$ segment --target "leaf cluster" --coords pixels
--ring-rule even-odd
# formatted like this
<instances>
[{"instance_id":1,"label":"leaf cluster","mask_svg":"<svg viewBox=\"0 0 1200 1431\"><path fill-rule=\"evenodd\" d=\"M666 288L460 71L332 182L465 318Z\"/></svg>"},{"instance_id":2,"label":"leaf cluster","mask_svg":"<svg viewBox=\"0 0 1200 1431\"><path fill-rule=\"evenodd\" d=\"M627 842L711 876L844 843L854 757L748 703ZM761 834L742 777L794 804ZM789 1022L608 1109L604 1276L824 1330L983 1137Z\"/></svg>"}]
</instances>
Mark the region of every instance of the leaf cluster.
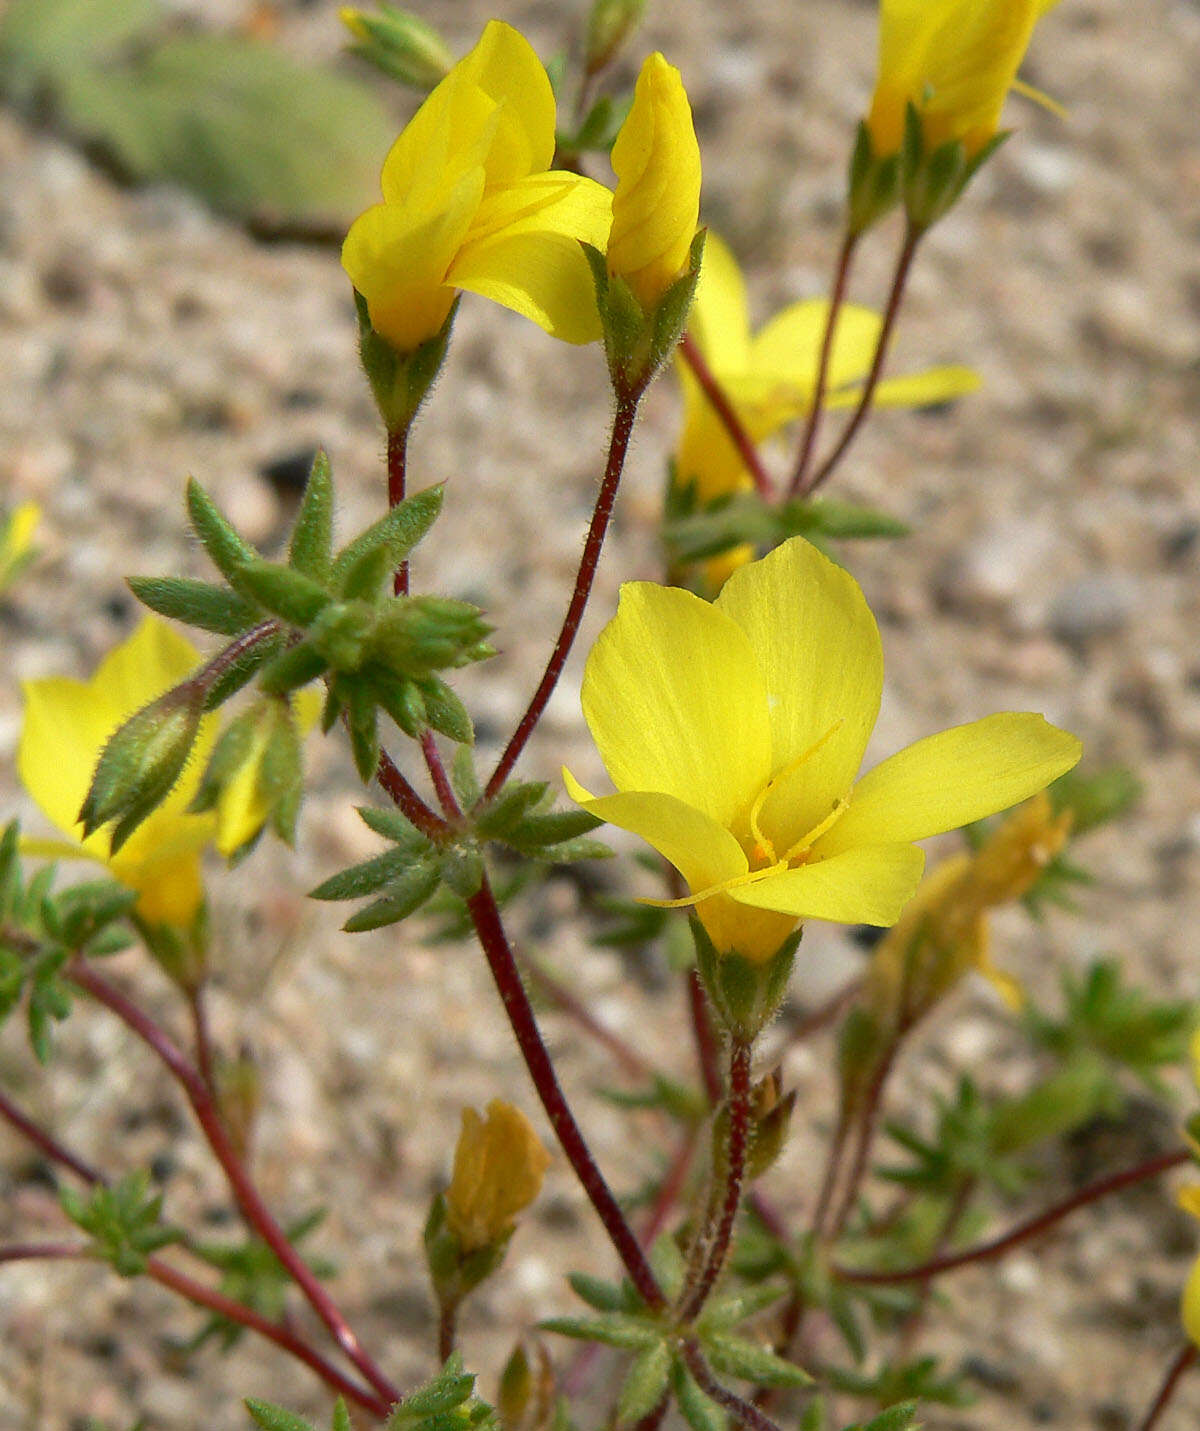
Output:
<instances>
[{"instance_id":1,"label":"leaf cluster","mask_svg":"<svg viewBox=\"0 0 1200 1431\"><path fill-rule=\"evenodd\" d=\"M65 1019L71 1011L70 987L60 973L73 954L101 957L127 947L131 937L123 921L137 899L136 893L108 880L86 882L55 892L52 887L56 872L53 866L44 866L26 883L19 858L19 827L14 820L0 836L0 1025L24 1002L29 1040L37 1061L45 1063L50 1056L52 1024Z\"/></svg>"},{"instance_id":2,"label":"leaf cluster","mask_svg":"<svg viewBox=\"0 0 1200 1431\"><path fill-rule=\"evenodd\" d=\"M96 1256L108 1262L123 1277L143 1275L149 1257L163 1247L180 1240L180 1232L162 1222L163 1193L152 1190L150 1174L140 1169L113 1185L97 1185L85 1193L66 1186L59 1190L60 1203L67 1217L89 1235Z\"/></svg>"}]
</instances>

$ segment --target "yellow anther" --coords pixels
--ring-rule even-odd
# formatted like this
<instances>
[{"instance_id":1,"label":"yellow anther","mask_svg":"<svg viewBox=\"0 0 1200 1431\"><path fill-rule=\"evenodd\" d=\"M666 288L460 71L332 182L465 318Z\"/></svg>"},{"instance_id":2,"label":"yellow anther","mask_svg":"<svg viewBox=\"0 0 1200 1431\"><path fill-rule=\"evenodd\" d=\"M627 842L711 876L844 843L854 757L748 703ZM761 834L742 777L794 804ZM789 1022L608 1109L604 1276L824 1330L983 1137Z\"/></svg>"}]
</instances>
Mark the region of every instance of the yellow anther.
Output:
<instances>
[{"instance_id":1,"label":"yellow anther","mask_svg":"<svg viewBox=\"0 0 1200 1431\"><path fill-rule=\"evenodd\" d=\"M786 864L806 853L816 841L834 825L850 804L850 792L835 801L832 809L826 817L792 846L784 856L782 862Z\"/></svg>"},{"instance_id":2,"label":"yellow anther","mask_svg":"<svg viewBox=\"0 0 1200 1431\"><path fill-rule=\"evenodd\" d=\"M820 738L772 776L753 803L748 818L751 834L755 842L755 858L766 858L772 865L778 861L773 843L761 830L759 819L764 803L778 782L801 766L819 751L844 723L844 718L838 718Z\"/></svg>"}]
</instances>

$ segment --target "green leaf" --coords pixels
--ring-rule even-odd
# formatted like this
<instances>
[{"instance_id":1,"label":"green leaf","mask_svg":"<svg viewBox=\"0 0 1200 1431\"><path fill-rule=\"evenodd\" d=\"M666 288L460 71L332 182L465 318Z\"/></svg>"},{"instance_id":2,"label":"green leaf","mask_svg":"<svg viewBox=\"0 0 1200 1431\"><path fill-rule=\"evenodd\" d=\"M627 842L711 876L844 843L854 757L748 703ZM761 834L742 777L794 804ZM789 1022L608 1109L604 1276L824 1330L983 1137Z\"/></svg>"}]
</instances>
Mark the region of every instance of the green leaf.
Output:
<instances>
[{"instance_id":1,"label":"green leaf","mask_svg":"<svg viewBox=\"0 0 1200 1431\"><path fill-rule=\"evenodd\" d=\"M145 1271L147 1257L168 1244L179 1240L180 1233L161 1222L163 1194L151 1191L150 1174L138 1170L115 1184L95 1186L84 1193L65 1187L59 1190L60 1203L66 1215L92 1238L97 1255L109 1262L120 1275L128 1277L140 1275Z\"/></svg>"},{"instance_id":2,"label":"green leaf","mask_svg":"<svg viewBox=\"0 0 1200 1431\"><path fill-rule=\"evenodd\" d=\"M455 751L451 762L450 777L452 787L462 807L466 810L472 810L482 796L482 787L475 771L474 762L474 754L468 743L462 743L459 749Z\"/></svg>"},{"instance_id":3,"label":"green leaf","mask_svg":"<svg viewBox=\"0 0 1200 1431\"><path fill-rule=\"evenodd\" d=\"M790 529L795 523L795 533L813 532L835 539L863 539L896 538L908 535L911 529L907 524L882 511L858 505L821 497L802 504L791 504L782 510L783 523Z\"/></svg>"},{"instance_id":4,"label":"green leaf","mask_svg":"<svg viewBox=\"0 0 1200 1431\"><path fill-rule=\"evenodd\" d=\"M242 565L239 570L239 589L244 590L264 607L297 628L307 629L334 600L321 585L303 573L286 566L255 559Z\"/></svg>"},{"instance_id":5,"label":"green leaf","mask_svg":"<svg viewBox=\"0 0 1200 1431\"><path fill-rule=\"evenodd\" d=\"M334 493L329 460L324 450L319 450L314 459L294 527L289 548L289 566L322 584L329 580L332 556Z\"/></svg>"},{"instance_id":6,"label":"green leaf","mask_svg":"<svg viewBox=\"0 0 1200 1431\"><path fill-rule=\"evenodd\" d=\"M187 484L186 500L193 529L213 563L234 589L245 596L241 583L241 569L247 564L259 560L258 553L242 539L198 482L193 477Z\"/></svg>"},{"instance_id":7,"label":"green leaf","mask_svg":"<svg viewBox=\"0 0 1200 1431\"><path fill-rule=\"evenodd\" d=\"M811 1384L813 1378L799 1366L778 1356L767 1348L745 1339L724 1334L703 1335L702 1342L707 1357L718 1371L769 1387L783 1389Z\"/></svg>"},{"instance_id":8,"label":"green leaf","mask_svg":"<svg viewBox=\"0 0 1200 1431\"><path fill-rule=\"evenodd\" d=\"M395 882L386 895L352 916L343 927L347 933L364 932L399 922L411 915L431 897L440 883L440 875L437 867L431 863L413 864L403 877Z\"/></svg>"},{"instance_id":9,"label":"green leaf","mask_svg":"<svg viewBox=\"0 0 1200 1431\"><path fill-rule=\"evenodd\" d=\"M414 866L414 855L408 848L394 848L386 851L368 860L334 875L310 891L309 898L326 901L337 901L361 898L377 892L391 881L403 875Z\"/></svg>"},{"instance_id":10,"label":"green leaf","mask_svg":"<svg viewBox=\"0 0 1200 1431\"><path fill-rule=\"evenodd\" d=\"M719 1333L729 1330L741 1322L757 1315L780 1300L788 1290L780 1284L745 1289L733 1294L712 1299L704 1310L699 1324L706 1332Z\"/></svg>"},{"instance_id":11,"label":"green leaf","mask_svg":"<svg viewBox=\"0 0 1200 1431\"><path fill-rule=\"evenodd\" d=\"M163 616L215 634L236 636L255 623L261 614L258 608L234 592L216 585L193 579L166 577L130 577L126 580L135 597L145 606Z\"/></svg>"},{"instance_id":12,"label":"green leaf","mask_svg":"<svg viewBox=\"0 0 1200 1431\"><path fill-rule=\"evenodd\" d=\"M623 1285L612 1283L591 1275L579 1272L572 1272L567 1275L567 1280L573 1291L593 1309L603 1312L628 1312L633 1310L628 1292Z\"/></svg>"},{"instance_id":13,"label":"green leaf","mask_svg":"<svg viewBox=\"0 0 1200 1431\"><path fill-rule=\"evenodd\" d=\"M301 1417L274 1404L252 1398L246 1398L244 1403L255 1423L266 1431L316 1431L311 1423Z\"/></svg>"},{"instance_id":14,"label":"green leaf","mask_svg":"<svg viewBox=\"0 0 1200 1431\"><path fill-rule=\"evenodd\" d=\"M385 570L397 567L427 533L440 512L444 496L444 485L438 484L408 497L351 542L339 553L332 566L331 579L336 589L346 594L346 584L353 581L355 570L361 562L383 554Z\"/></svg>"},{"instance_id":15,"label":"green leaf","mask_svg":"<svg viewBox=\"0 0 1200 1431\"><path fill-rule=\"evenodd\" d=\"M654 1409L667 1390L672 1362L672 1353L668 1342L661 1341L657 1344L647 1347L635 1357L620 1391L617 1407L618 1420L626 1423L636 1421Z\"/></svg>"},{"instance_id":16,"label":"green leaf","mask_svg":"<svg viewBox=\"0 0 1200 1431\"><path fill-rule=\"evenodd\" d=\"M374 776L379 763L380 745L376 708L369 689L360 681L348 687L347 700L347 723L355 765L361 779L368 783Z\"/></svg>"},{"instance_id":17,"label":"green leaf","mask_svg":"<svg viewBox=\"0 0 1200 1431\"><path fill-rule=\"evenodd\" d=\"M698 1385L686 1367L681 1363L676 1363L672 1372L672 1386L679 1409L691 1431L726 1431L727 1419L723 1411Z\"/></svg>"},{"instance_id":18,"label":"green leaf","mask_svg":"<svg viewBox=\"0 0 1200 1431\"><path fill-rule=\"evenodd\" d=\"M668 1300L673 1302L681 1293L686 1275L685 1261L676 1240L668 1234L663 1234L656 1239L650 1251L650 1263L656 1279Z\"/></svg>"},{"instance_id":19,"label":"green leaf","mask_svg":"<svg viewBox=\"0 0 1200 1431\"><path fill-rule=\"evenodd\" d=\"M578 1318L564 1317L548 1319L538 1324L541 1330L552 1332L577 1340L594 1341L621 1349L640 1350L657 1345L662 1341L662 1330L635 1316L618 1313L612 1313L594 1318Z\"/></svg>"},{"instance_id":20,"label":"green leaf","mask_svg":"<svg viewBox=\"0 0 1200 1431\"><path fill-rule=\"evenodd\" d=\"M369 829L383 837L414 851L426 846L428 842L404 816L401 812L395 809L368 806L357 807L357 812Z\"/></svg>"},{"instance_id":21,"label":"green leaf","mask_svg":"<svg viewBox=\"0 0 1200 1431\"><path fill-rule=\"evenodd\" d=\"M457 695L440 679L434 677L422 683L421 689L424 700L426 721L431 728L461 745L472 745L475 737L473 724L468 711Z\"/></svg>"},{"instance_id":22,"label":"green leaf","mask_svg":"<svg viewBox=\"0 0 1200 1431\"><path fill-rule=\"evenodd\" d=\"M504 842L526 854L539 853L554 859L558 848L596 829L602 823L585 810L570 810L527 817L503 836Z\"/></svg>"}]
</instances>

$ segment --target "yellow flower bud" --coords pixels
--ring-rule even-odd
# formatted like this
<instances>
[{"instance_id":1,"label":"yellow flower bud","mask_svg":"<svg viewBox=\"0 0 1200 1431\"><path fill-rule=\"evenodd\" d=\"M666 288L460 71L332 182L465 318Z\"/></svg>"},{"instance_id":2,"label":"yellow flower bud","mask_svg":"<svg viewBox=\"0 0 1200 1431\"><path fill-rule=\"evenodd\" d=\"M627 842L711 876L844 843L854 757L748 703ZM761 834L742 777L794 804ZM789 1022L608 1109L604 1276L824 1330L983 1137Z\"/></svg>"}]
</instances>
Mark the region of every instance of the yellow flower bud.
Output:
<instances>
[{"instance_id":1,"label":"yellow flower bud","mask_svg":"<svg viewBox=\"0 0 1200 1431\"><path fill-rule=\"evenodd\" d=\"M657 52L646 58L637 82L632 107L612 149L612 164L618 180L612 207L612 226L607 249L608 275L623 278L644 308L652 309L688 269L691 246L697 231L701 177L700 153L693 126L691 109L678 71Z\"/></svg>"},{"instance_id":2,"label":"yellow flower bud","mask_svg":"<svg viewBox=\"0 0 1200 1431\"><path fill-rule=\"evenodd\" d=\"M511 1232L515 1217L538 1196L550 1157L524 1113L506 1102L495 1098L488 1105L485 1120L473 1109L464 1109L451 1182L446 1194L447 1220L465 1253L497 1242Z\"/></svg>"}]
</instances>

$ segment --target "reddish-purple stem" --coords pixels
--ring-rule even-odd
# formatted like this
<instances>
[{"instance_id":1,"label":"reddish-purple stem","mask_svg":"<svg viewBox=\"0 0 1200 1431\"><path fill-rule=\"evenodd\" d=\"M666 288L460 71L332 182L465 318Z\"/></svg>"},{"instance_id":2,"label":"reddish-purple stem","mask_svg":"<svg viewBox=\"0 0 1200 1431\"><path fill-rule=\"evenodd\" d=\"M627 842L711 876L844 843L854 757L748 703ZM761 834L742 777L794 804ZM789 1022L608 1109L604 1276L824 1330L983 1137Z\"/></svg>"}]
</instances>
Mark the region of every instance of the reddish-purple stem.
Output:
<instances>
[{"instance_id":1,"label":"reddish-purple stem","mask_svg":"<svg viewBox=\"0 0 1200 1431\"><path fill-rule=\"evenodd\" d=\"M485 876L479 890L466 903L514 1034L536 1090L560 1144L604 1226L639 1295L650 1307L663 1308L666 1301L639 1243L593 1157L560 1086L527 995L490 886Z\"/></svg>"},{"instance_id":2,"label":"reddish-purple stem","mask_svg":"<svg viewBox=\"0 0 1200 1431\"><path fill-rule=\"evenodd\" d=\"M89 1244L56 1242L38 1243L12 1244L0 1247L0 1264L37 1260L77 1260L86 1259L93 1255Z\"/></svg>"},{"instance_id":3,"label":"reddish-purple stem","mask_svg":"<svg viewBox=\"0 0 1200 1431\"><path fill-rule=\"evenodd\" d=\"M707 997L698 974L694 968L687 974L687 989L689 1009L698 1066L705 1091L710 1107L714 1107L720 1102L724 1092L720 1066L720 1048L708 1006Z\"/></svg>"},{"instance_id":4,"label":"reddish-purple stem","mask_svg":"<svg viewBox=\"0 0 1200 1431\"><path fill-rule=\"evenodd\" d=\"M682 1342L681 1351L684 1360L695 1381L704 1393L730 1413L733 1418L748 1431L781 1431L775 1422L756 1406L744 1400L723 1386L714 1376L703 1355L700 1345L691 1338Z\"/></svg>"},{"instance_id":5,"label":"reddish-purple stem","mask_svg":"<svg viewBox=\"0 0 1200 1431\"><path fill-rule=\"evenodd\" d=\"M906 232L886 306L873 360L858 403L838 442L830 455L801 489L801 495L810 496L829 478L851 445L869 413L884 367L913 260L924 231L910 226Z\"/></svg>"},{"instance_id":6,"label":"reddish-purple stem","mask_svg":"<svg viewBox=\"0 0 1200 1431\"><path fill-rule=\"evenodd\" d=\"M192 1018L193 1032L198 1070L210 1092L216 1098L217 1090L214 1058L205 997L203 986L198 985L187 991L187 998Z\"/></svg>"},{"instance_id":7,"label":"reddish-purple stem","mask_svg":"<svg viewBox=\"0 0 1200 1431\"><path fill-rule=\"evenodd\" d=\"M404 500L406 492L406 479L408 426L387 433L387 466L389 507L394 507ZM401 563L393 577L393 591L396 596L407 595L409 591L409 570L407 561Z\"/></svg>"},{"instance_id":8,"label":"reddish-purple stem","mask_svg":"<svg viewBox=\"0 0 1200 1431\"><path fill-rule=\"evenodd\" d=\"M296 1251L275 1220L239 1158L213 1098L200 1073L165 1032L148 1015L78 956L66 967L71 980L106 1007L154 1052L184 1091L211 1149L224 1171L233 1195L244 1216L292 1277L339 1346L383 1400L391 1404L399 1399L400 1393L379 1370L324 1287Z\"/></svg>"},{"instance_id":9,"label":"reddish-purple stem","mask_svg":"<svg viewBox=\"0 0 1200 1431\"><path fill-rule=\"evenodd\" d=\"M427 729L422 736L420 744L435 791L444 816L449 822L457 819L462 814L436 744L436 740L432 731Z\"/></svg>"},{"instance_id":10,"label":"reddish-purple stem","mask_svg":"<svg viewBox=\"0 0 1200 1431\"><path fill-rule=\"evenodd\" d=\"M380 785L411 824L435 844L444 844L454 834L451 826L426 805L386 752L381 752L376 775Z\"/></svg>"},{"instance_id":11,"label":"reddish-purple stem","mask_svg":"<svg viewBox=\"0 0 1200 1431\"><path fill-rule=\"evenodd\" d=\"M964 1266L983 1263L999 1257L1016 1247L1043 1234L1076 1210L1128 1187L1157 1176L1189 1161L1192 1155L1186 1149L1161 1155L1116 1174L1095 1181L1069 1198L1019 1225L1007 1234L961 1252L933 1259L919 1265L903 1269L871 1271L836 1267L832 1269L836 1277L843 1281L871 1285L886 1285L925 1280Z\"/></svg>"},{"instance_id":12,"label":"reddish-purple stem","mask_svg":"<svg viewBox=\"0 0 1200 1431\"><path fill-rule=\"evenodd\" d=\"M724 389L712 371L694 338L686 331L679 344L679 352L697 380L706 398L718 416L729 438L752 477L756 491L761 497L769 499L773 492L773 483L763 464L756 445L751 439Z\"/></svg>"},{"instance_id":13,"label":"reddish-purple stem","mask_svg":"<svg viewBox=\"0 0 1200 1431\"><path fill-rule=\"evenodd\" d=\"M1197 1360L1198 1348L1189 1341L1178 1353L1171 1362L1155 1400L1138 1427L1138 1431L1154 1431L1163 1412L1167 1409L1182 1378Z\"/></svg>"},{"instance_id":14,"label":"reddish-purple stem","mask_svg":"<svg viewBox=\"0 0 1200 1431\"><path fill-rule=\"evenodd\" d=\"M814 456L824 408L837 323L845 300L850 270L859 235L847 228L840 247L819 358L817 374L804 433L788 490L788 496L795 496L804 490L803 485Z\"/></svg>"},{"instance_id":15,"label":"reddish-purple stem","mask_svg":"<svg viewBox=\"0 0 1200 1431\"><path fill-rule=\"evenodd\" d=\"M696 1281L680 1307L680 1318L685 1323L691 1323L702 1309L716 1282L727 1256L740 1203L750 1134L751 1074L751 1044L738 1039L731 1046L728 1107L728 1136L725 1157L726 1182L718 1220L706 1260Z\"/></svg>"},{"instance_id":16,"label":"reddish-purple stem","mask_svg":"<svg viewBox=\"0 0 1200 1431\"><path fill-rule=\"evenodd\" d=\"M96 1185L105 1181L101 1174L66 1148L15 1106L4 1092L0 1089L0 1115L49 1160L68 1168L87 1184Z\"/></svg>"},{"instance_id":17,"label":"reddish-purple stem","mask_svg":"<svg viewBox=\"0 0 1200 1431\"><path fill-rule=\"evenodd\" d=\"M491 799L503 786L543 713L560 676L577 634L590 594L625 462L641 396L640 392L618 394L605 471L587 534L571 598L558 636L540 682L485 788L483 800Z\"/></svg>"}]
</instances>

